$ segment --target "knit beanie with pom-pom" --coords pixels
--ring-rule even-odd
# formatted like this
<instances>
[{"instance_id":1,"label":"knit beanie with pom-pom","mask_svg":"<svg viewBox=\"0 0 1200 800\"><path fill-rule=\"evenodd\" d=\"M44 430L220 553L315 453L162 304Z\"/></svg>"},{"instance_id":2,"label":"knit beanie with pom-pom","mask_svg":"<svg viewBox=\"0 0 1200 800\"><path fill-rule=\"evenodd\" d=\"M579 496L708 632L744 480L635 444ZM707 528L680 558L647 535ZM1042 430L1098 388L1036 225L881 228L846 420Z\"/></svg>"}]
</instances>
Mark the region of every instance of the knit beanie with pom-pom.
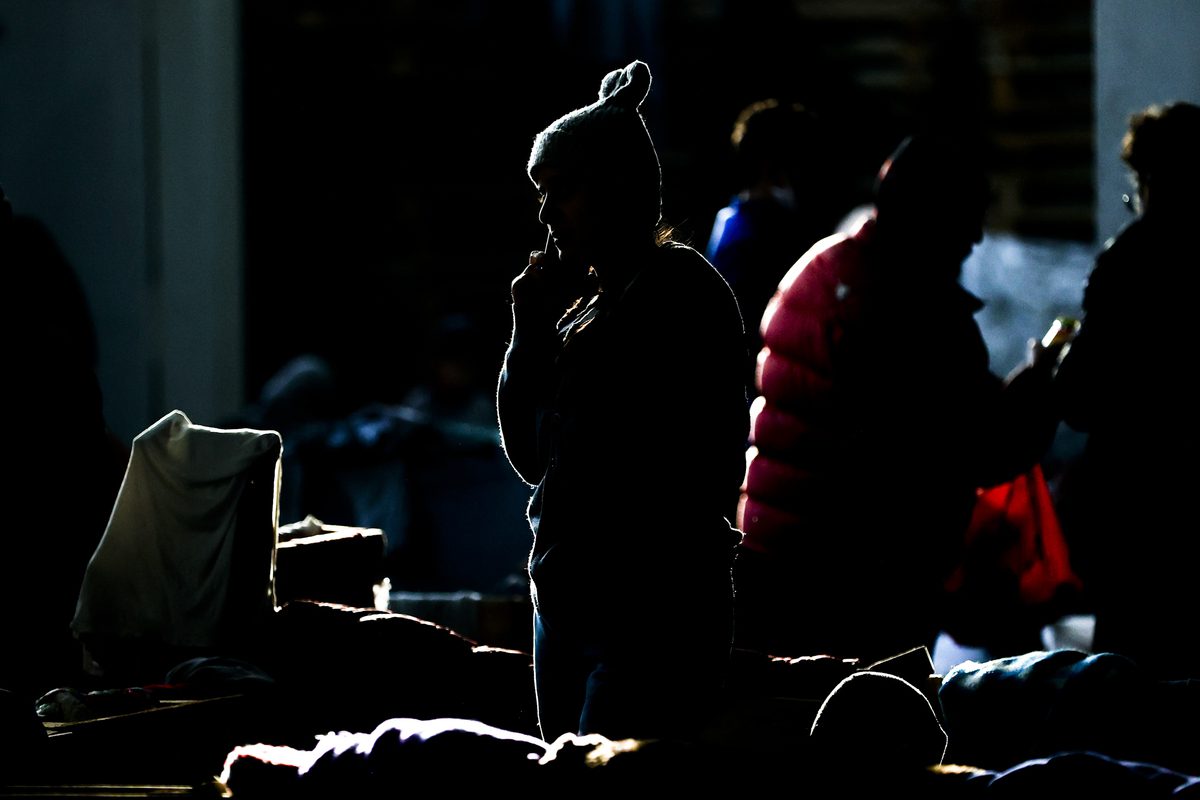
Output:
<instances>
[{"instance_id":1,"label":"knit beanie with pom-pom","mask_svg":"<svg viewBox=\"0 0 1200 800\"><path fill-rule=\"evenodd\" d=\"M651 86L651 75L648 65L641 61L634 61L623 68L611 71L602 80L597 101L570 112L553 122L535 137L526 169L532 180L539 168L550 167L569 173L588 183L614 192L638 210L639 218L652 227L659 221L661 210L661 169L659 159L640 110Z\"/></svg>"}]
</instances>

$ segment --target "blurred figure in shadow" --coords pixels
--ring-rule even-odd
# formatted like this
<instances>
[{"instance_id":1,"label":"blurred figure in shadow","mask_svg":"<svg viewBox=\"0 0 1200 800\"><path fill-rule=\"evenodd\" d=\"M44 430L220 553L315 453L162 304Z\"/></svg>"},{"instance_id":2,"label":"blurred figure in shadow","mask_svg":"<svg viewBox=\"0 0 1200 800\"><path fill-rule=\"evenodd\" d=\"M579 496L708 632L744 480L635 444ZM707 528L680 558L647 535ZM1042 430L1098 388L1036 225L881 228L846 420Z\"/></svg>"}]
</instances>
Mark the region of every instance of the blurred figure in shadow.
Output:
<instances>
[{"instance_id":1,"label":"blurred figure in shadow","mask_svg":"<svg viewBox=\"0 0 1200 800\"><path fill-rule=\"evenodd\" d=\"M297 356L290 360L263 385L255 423L262 427L280 432L282 436L302 435L309 426L321 424L342 417L348 409L342 399L342 390L332 365L323 357L310 353Z\"/></svg>"},{"instance_id":2,"label":"blurred figure in shadow","mask_svg":"<svg viewBox=\"0 0 1200 800\"><path fill-rule=\"evenodd\" d=\"M354 524L350 519L351 507L340 494L329 489L332 479L319 458L309 458L317 442L323 441L334 424L350 413L338 377L332 365L323 357L314 353L303 353L288 360L263 385L256 400L219 422L218 428L250 428L275 431L280 434L283 445L279 519L281 525L296 522L310 514L324 521L339 524Z\"/></svg>"},{"instance_id":3,"label":"blurred figure in shadow","mask_svg":"<svg viewBox=\"0 0 1200 800\"><path fill-rule=\"evenodd\" d=\"M466 312L451 312L436 320L420 381L407 392L399 409L421 425L408 450L406 476L407 517L404 547L392 551L390 571L394 587L402 591L477 591L487 593L528 593L525 565L528 554L528 528L520 514L528 499L528 488L509 466L500 444L495 398L495 356L476 319Z\"/></svg>"},{"instance_id":4,"label":"blurred figure in shadow","mask_svg":"<svg viewBox=\"0 0 1200 800\"><path fill-rule=\"evenodd\" d=\"M823 654L873 660L923 645L932 650L942 623L943 583L959 558L977 487L1000 483L1031 467L1050 445L1057 423L1048 397L1055 353L1032 340L1029 360L1005 380L989 371L989 354L974 316L983 304L959 284L961 265L980 238L990 188L979 155L963 144L945 136L921 135L905 139L878 172L874 210L851 230L818 241L788 272L766 310L747 470L738 519L744 534L735 566L738 647L789 656Z\"/></svg>"},{"instance_id":5,"label":"blurred figure in shadow","mask_svg":"<svg viewBox=\"0 0 1200 800\"><path fill-rule=\"evenodd\" d=\"M499 442L492 379L494 373L484 366L487 345L476 321L466 312L446 313L435 323L421 380L403 397L402 404L452 432L460 432L461 438ZM485 373L491 377L486 380L482 377Z\"/></svg>"},{"instance_id":6,"label":"blurred figure in shadow","mask_svg":"<svg viewBox=\"0 0 1200 800\"><path fill-rule=\"evenodd\" d=\"M1093 650L1123 653L1164 679L1200 678L1200 591L1196 584L1200 539L1191 526L1196 469L1187 458L1195 448L1194 401L1188 365L1200 342L1192 320L1200 266L1194 226L1200 215L1200 106L1181 102L1141 109L1131 117L1120 155L1130 170L1136 192L1129 202L1135 215L1099 254L1082 295L1083 321L1056 374L1056 386L1066 424L1088 435L1083 453L1062 479L1058 500L1065 530L1096 617Z\"/></svg>"},{"instance_id":7,"label":"blurred figure in shadow","mask_svg":"<svg viewBox=\"0 0 1200 800\"><path fill-rule=\"evenodd\" d=\"M105 419L101 389L96 373L98 346L90 309L77 275L45 225L31 217L14 213L6 195L0 203L0 258L18 314L9 316L7 333L15 368L10 376L9 416L12 441L8 518L12 530L0 566L0 607L4 614L5 657L0 660L0 687L32 697L82 677L82 654L69 629L85 568L105 529L128 459L128 447L114 436Z\"/></svg>"},{"instance_id":8,"label":"blurred figure in shadow","mask_svg":"<svg viewBox=\"0 0 1200 800\"><path fill-rule=\"evenodd\" d=\"M519 515L528 498L527 486L511 471L500 446L494 394L494 366L485 366L487 351L478 323L465 313L450 313L435 322L416 383L399 403L372 402L357 408L348 405L346 388L333 364L315 352L297 355L284 364L264 385L258 400L225 422L227 427L250 427L278 431L284 443L279 517L285 525L311 516L327 524L381 529L385 536L384 570L395 590L409 592L475 591L489 593L526 593L525 562L528 551L528 530Z\"/></svg>"},{"instance_id":9,"label":"blurred figure in shadow","mask_svg":"<svg viewBox=\"0 0 1200 800\"><path fill-rule=\"evenodd\" d=\"M547 742L564 733L596 733L618 738L692 735L720 701L730 658L732 601L731 564L737 536L729 521L741 478L748 421L744 381L745 353L738 303L722 276L694 248L662 239L659 159L639 109L651 86L650 68L638 60L605 76L597 100L556 120L535 138L527 170L542 199L539 220L549 228L548 252L536 251L511 285L514 326L498 384L497 406L503 444L512 467L533 489L527 512L534 537L529 563L535 612L534 671L540 729Z\"/></svg>"},{"instance_id":10,"label":"blurred figure in shadow","mask_svg":"<svg viewBox=\"0 0 1200 800\"><path fill-rule=\"evenodd\" d=\"M731 285L742 310L748 345L748 388L752 391L756 357L761 347L759 324L767 304L788 268L817 240L833 232L840 210L837 198L831 194L831 144L822 119L802 105L770 98L747 105L738 115L730 138L739 188L737 194L716 215L705 254Z\"/></svg>"}]
</instances>

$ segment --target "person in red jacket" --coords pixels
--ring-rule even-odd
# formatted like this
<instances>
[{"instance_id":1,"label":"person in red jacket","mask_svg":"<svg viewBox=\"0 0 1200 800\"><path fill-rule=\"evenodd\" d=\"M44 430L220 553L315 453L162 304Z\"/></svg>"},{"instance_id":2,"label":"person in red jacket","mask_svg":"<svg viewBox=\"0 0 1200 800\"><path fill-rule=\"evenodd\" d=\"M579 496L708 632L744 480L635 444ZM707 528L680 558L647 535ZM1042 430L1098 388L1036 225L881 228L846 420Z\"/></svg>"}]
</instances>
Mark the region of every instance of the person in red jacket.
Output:
<instances>
[{"instance_id":1,"label":"person in red jacket","mask_svg":"<svg viewBox=\"0 0 1200 800\"><path fill-rule=\"evenodd\" d=\"M1057 424L1049 399L1051 372L1057 354L1032 341L1029 360L1005 380L990 372L988 350L974 316L983 304L959 283L962 263L981 238L989 187L982 163L968 148L945 137L922 135L906 138L879 171L874 208L853 227L818 241L786 274L764 313L750 445L737 523L744 533L735 564L737 648L790 656L822 654L874 660L922 645L932 649L941 626L939 606L945 578L960 554L977 487L1001 483L1030 468L1050 446Z\"/></svg>"}]
</instances>

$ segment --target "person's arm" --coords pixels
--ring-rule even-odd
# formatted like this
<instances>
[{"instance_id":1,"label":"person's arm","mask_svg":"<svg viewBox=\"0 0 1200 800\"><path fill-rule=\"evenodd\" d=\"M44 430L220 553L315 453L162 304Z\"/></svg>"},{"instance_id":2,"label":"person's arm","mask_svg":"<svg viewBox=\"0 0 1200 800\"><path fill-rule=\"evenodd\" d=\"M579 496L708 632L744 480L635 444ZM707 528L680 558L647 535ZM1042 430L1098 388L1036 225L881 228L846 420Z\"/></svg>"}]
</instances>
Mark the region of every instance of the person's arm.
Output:
<instances>
[{"instance_id":1,"label":"person's arm","mask_svg":"<svg viewBox=\"0 0 1200 800\"><path fill-rule=\"evenodd\" d=\"M937 361L915 365L903 358L902 348L912 348L912 336L929 337L930 328L922 324L906 336L901 321L875 326L856 370L864 383L852 392L862 399L891 398L865 407L871 421L864 433L872 439L864 446L877 455L887 448L879 439L895 436L898 457L906 460L908 449L915 446L925 463L940 463L953 470L957 480L976 486L990 486L1005 482L1029 469L1041 459L1052 443L1059 419L1051 396L1051 378L1055 352L1033 341L1026 363L1003 378L990 371L987 346L973 317L959 312L939 314L929 308L926 315L939 322L934 330L945 331Z\"/></svg>"},{"instance_id":2,"label":"person's arm","mask_svg":"<svg viewBox=\"0 0 1200 800\"><path fill-rule=\"evenodd\" d=\"M1052 393L1053 372L1062 351L1062 345L1044 346L1039 340L1030 340L1027 360L1010 372L1001 384L993 407L991 420L982 431L983 452L993 454L979 464L979 484L983 486L996 485L1024 472L1040 461L1050 448L1059 423L1059 417Z\"/></svg>"},{"instance_id":3,"label":"person's arm","mask_svg":"<svg viewBox=\"0 0 1200 800\"><path fill-rule=\"evenodd\" d=\"M1083 317L1078 331L1064 354L1056 372L1054 382L1055 402L1064 421L1072 429L1083 432L1090 431L1111 403L1118 384L1110 380L1113 358L1121 338L1119 331L1120 322L1111 318L1109 298L1121 296L1109 288L1108 272L1103 255L1090 275L1084 290L1082 303Z\"/></svg>"},{"instance_id":4,"label":"person's arm","mask_svg":"<svg viewBox=\"0 0 1200 800\"><path fill-rule=\"evenodd\" d=\"M556 324L572 301L578 297L584 283L578 279L576 270L564 269L565 265L541 251L533 251L529 265L512 281L512 336L504 358L497 389L497 412L502 446L511 465L526 484L535 485L540 481L546 466L538 448L538 410L546 401L547 385L560 344Z\"/></svg>"},{"instance_id":5,"label":"person's arm","mask_svg":"<svg viewBox=\"0 0 1200 800\"><path fill-rule=\"evenodd\" d=\"M537 412L541 387L550 358L546 352L547 348L535 341L536 337L524 338L517 332L519 328L514 319L513 336L504 358L497 389L497 412L502 446L509 462L522 480L531 485L538 483L546 467L537 456Z\"/></svg>"}]
</instances>

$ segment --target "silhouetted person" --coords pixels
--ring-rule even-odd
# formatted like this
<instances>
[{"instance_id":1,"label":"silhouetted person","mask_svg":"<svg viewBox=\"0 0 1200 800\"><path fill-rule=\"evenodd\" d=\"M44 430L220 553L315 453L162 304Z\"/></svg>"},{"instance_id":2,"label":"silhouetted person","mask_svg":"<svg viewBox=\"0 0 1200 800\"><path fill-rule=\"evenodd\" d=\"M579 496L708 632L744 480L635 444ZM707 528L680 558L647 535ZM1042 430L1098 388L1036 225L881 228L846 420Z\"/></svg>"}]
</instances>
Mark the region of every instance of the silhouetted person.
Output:
<instances>
[{"instance_id":1,"label":"silhouetted person","mask_svg":"<svg viewBox=\"0 0 1200 800\"><path fill-rule=\"evenodd\" d=\"M754 360L761 346L759 327L764 310L784 274L815 241L831 233L842 210L831 193L831 146L823 120L800 104L790 104L771 98L750 104L739 113L730 136L738 184L737 194L716 215L706 250L707 257L730 284L742 310L748 343L748 387L753 390Z\"/></svg>"},{"instance_id":2,"label":"silhouetted person","mask_svg":"<svg viewBox=\"0 0 1200 800\"><path fill-rule=\"evenodd\" d=\"M0 600L6 644L0 664L0 686L29 698L81 677L82 652L68 629L86 565L104 531L129 456L126 446L115 438L106 422L96 366L98 348L90 310L77 276L46 227L35 218L13 213L6 196L0 210L0 261L8 281L8 293L19 312L8 317L11 364L8 415L10 436L7 516L12 532L0 562Z\"/></svg>"},{"instance_id":3,"label":"silhouetted person","mask_svg":"<svg viewBox=\"0 0 1200 800\"><path fill-rule=\"evenodd\" d=\"M727 520L742 476L748 421L744 381L745 354L737 302L725 281L700 253L682 244L659 240L661 168L639 108L652 82L647 64L636 61L605 76L597 100L554 121L535 138L527 169L541 197L540 221L548 227L553 252L532 252L529 265L512 281L513 329L498 386L498 411L503 444L512 467L534 489L527 511L534 538L529 564L535 610L534 673L541 733L548 741L565 732L598 733L617 738L686 734L708 714L722 687L730 655L732 588L730 570L737 535Z\"/></svg>"},{"instance_id":4,"label":"silhouetted person","mask_svg":"<svg viewBox=\"0 0 1200 800\"><path fill-rule=\"evenodd\" d=\"M1054 353L1033 342L1030 365L1016 370L1007 383L990 371L988 351L974 316L983 304L958 283L962 262L981 238L989 187L980 161L966 148L940 136L906 138L879 171L874 210L849 231L817 242L786 275L764 315L757 398L751 409L752 427L746 479L738 521L745 534L735 567L738 647L791 656L823 654L866 659L888 656L923 644L931 650L942 622L943 583L960 553L977 486L999 483L1031 467L1048 447L1057 426L1048 397Z\"/></svg>"},{"instance_id":5,"label":"silhouetted person","mask_svg":"<svg viewBox=\"0 0 1200 800\"><path fill-rule=\"evenodd\" d=\"M1136 214L1100 253L1083 291L1083 321L1057 372L1056 383L1066 424L1088 434L1083 454L1064 477L1059 493L1065 530L1096 617L1093 649L1123 653L1162 678L1200 678L1200 590L1197 586L1200 545L1192 520L1196 469L1190 458L1196 446L1191 365L1200 342L1193 320L1200 267L1195 225L1200 216L1200 106L1182 102L1146 108L1131 117L1120 155L1131 171L1137 192L1132 205Z\"/></svg>"},{"instance_id":6,"label":"silhouetted person","mask_svg":"<svg viewBox=\"0 0 1200 800\"><path fill-rule=\"evenodd\" d=\"M400 408L423 424L406 455L407 535L402 547L391 555L389 570L394 587L401 591L475 591L487 593L527 593L528 526L521 513L528 500L528 488L512 470L500 446L495 397L496 356L478 321L466 312L452 312L435 321L420 379L405 395Z\"/></svg>"},{"instance_id":7,"label":"silhouetted person","mask_svg":"<svg viewBox=\"0 0 1200 800\"><path fill-rule=\"evenodd\" d=\"M494 364L483 364L487 348L478 323L467 313L448 313L436 322L430 341L423 373L420 380L404 395L402 405L428 418L432 424L440 425L449 444L470 446L497 438L494 390Z\"/></svg>"}]
</instances>

